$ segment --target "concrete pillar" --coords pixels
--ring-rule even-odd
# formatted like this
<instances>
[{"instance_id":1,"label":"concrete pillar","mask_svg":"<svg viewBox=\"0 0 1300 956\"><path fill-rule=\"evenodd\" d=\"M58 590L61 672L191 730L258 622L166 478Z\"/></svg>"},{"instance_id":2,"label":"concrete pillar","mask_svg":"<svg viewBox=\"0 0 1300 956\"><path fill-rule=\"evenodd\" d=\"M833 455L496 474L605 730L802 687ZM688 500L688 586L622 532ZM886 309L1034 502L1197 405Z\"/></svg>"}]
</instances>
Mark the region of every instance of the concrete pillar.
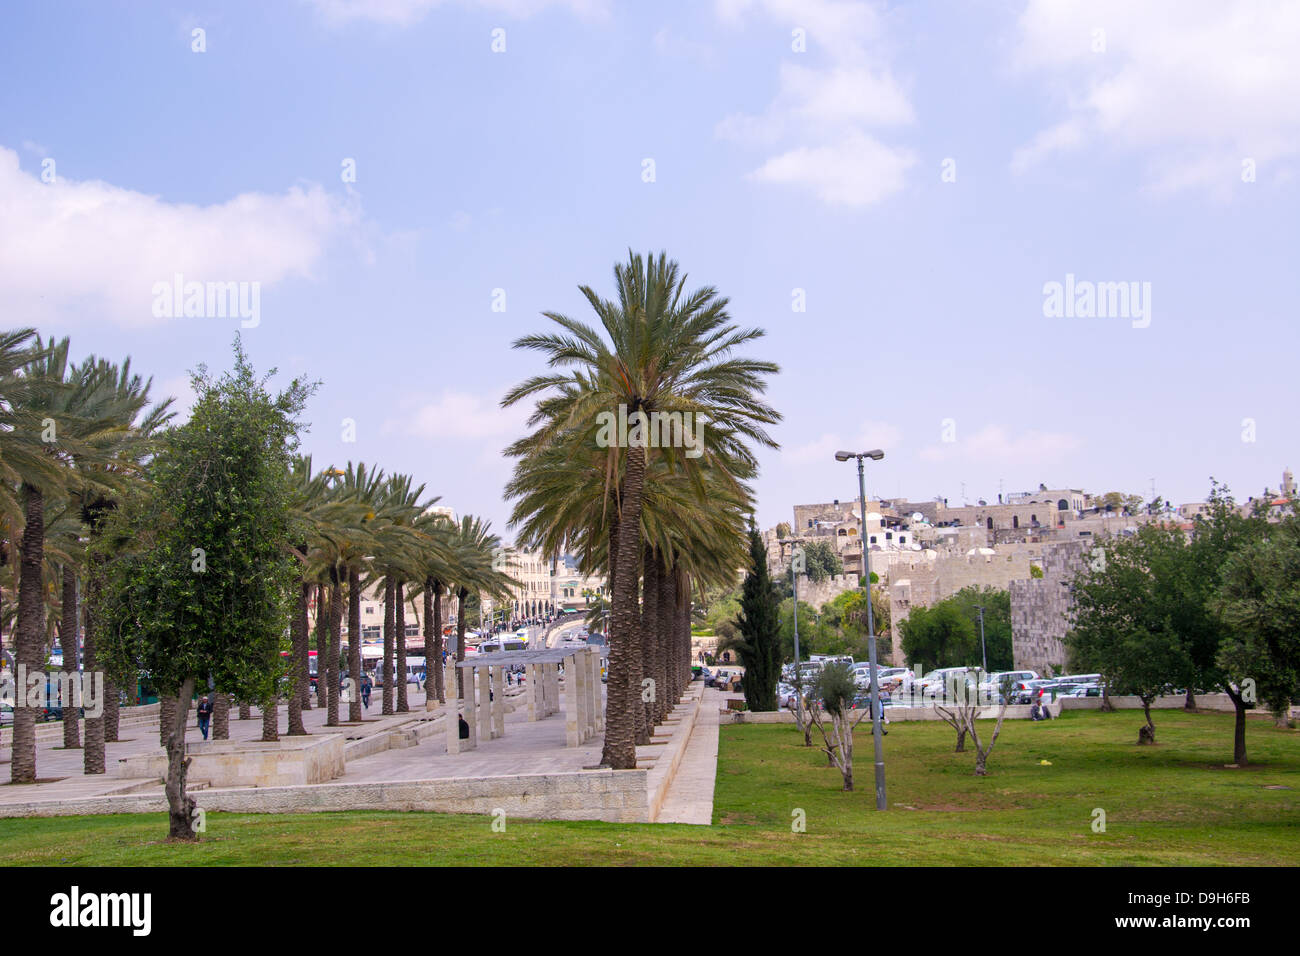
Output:
<instances>
[{"instance_id":1,"label":"concrete pillar","mask_svg":"<svg viewBox=\"0 0 1300 956\"><path fill-rule=\"evenodd\" d=\"M584 649L575 654L566 668L576 696L577 708L575 713L579 740L584 743L589 737L590 702L588 694L589 676L586 660L586 653Z\"/></svg>"},{"instance_id":2,"label":"concrete pillar","mask_svg":"<svg viewBox=\"0 0 1300 956\"><path fill-rule=\"evenodd\" d=\"M573 657L565 657L564 662L564 746L569 747L578 747L582 742L582 726L579 721L577 668L573 666Z\"/></svg>"},{"instance_id":3,"label":"concrete pillar","mask_svg":"<svg viewBox=\"0 0 1300 956\"><path fill-rule=\"evenodd\" d=\"M457 697L456 671L454 655L450 656L444 670L444 694L449 704Z\"/></svg>"},{"instance_id":4,"label":"concrete pillar","mask_svg":"<svg viewBox=\"0 0 1300 956\"><path fill-rule=\"evenodd\" d=\"M528 663L525 669L525 695L527 703L527 715L529 721L536 721L539 716L540 702L538 694L539 688L538 684L539 666L534 663Z\"/></svg>"},{"instance_id":5,"label":"concrete pillar","mask_svg":"<svg viewBox=\"0 0 1300 956\"><path fill-rule=\"evenodd\" d=\"M589 684L591 705L590 710L590 719L591 737L603 732L603 710L601 696L602 684L600 678L600 653L598 648L590 648L588 654L588 661L590 676Z\"/></svg>"},{"instance_id":6,"label":"concrete pillar","mask_svg":"<svg viewBox=\"0 0 1300 956\"><path fill-rule=\"evenodd\" d=\"M493 698L492 705L492 737L503 737L505 733L506 700L505 691L505 665L498 665L492 668L492 677Z\"/></svg>"},{"instance_id":7,"label":"concrete pillar","mask_svg":"<svg viewBox=\"0 0 1300 956\"><path fill-rule=\"evenodd\" d=\"M468 739L459 742L460 750L472 750L476 748L478 740L478 723L476 709L474 703L474 685L472 681L473 673L471 669L465 676L465 697L457 699L455 703L460 716L464 716L468 727ZM450 686L454 694L455 683ZM456 724L458 734L459 723L457 719Z\"/></svg>"},{"instance_id":8,"label":"concrete pillar","mask_svg":"<svg viewBox=\"0 0 1300 956\"><path fill-rule=\"evenodd\" d=\"M446 706L443 713L444 727L446 734L446 749L448 754L456 754L460 752L462 742L459 738L459 723L458 718L460 711L459 705L461 701L449 696Z\"/></svg>"},{"instance_id":9,"label":"concrete pillar","mask_svg":"<svg viewBox=\"0 0 1300 956\"><path fill-rule=\"evenodd\" d=\"M482 733L485 739L491 739L495 736L492 732L491 697L491 681L490 666L479 666L474 668L474 672L477 676L478 708L478 718Z\"/></svg>"}]
</instances>

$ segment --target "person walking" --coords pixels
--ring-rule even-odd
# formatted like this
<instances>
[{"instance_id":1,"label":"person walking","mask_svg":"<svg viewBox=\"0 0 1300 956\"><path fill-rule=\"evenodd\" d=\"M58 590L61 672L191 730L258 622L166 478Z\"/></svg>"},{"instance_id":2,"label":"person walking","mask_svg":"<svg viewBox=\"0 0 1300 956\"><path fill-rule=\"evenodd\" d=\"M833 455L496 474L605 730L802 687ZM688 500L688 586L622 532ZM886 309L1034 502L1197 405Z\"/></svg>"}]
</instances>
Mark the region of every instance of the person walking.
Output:
<instances>
[{"instance_id":1,"label":"person walking","mask_svg":"<svg viewBox=\"0 0 1300 956\"><path fill-rule=\"evenodd\" d=\"M364 708L368 710L369 705L373 688L373 681L368 673L363 673L360 690L362 700Z\"/></svg>"},{"instance_id":2,"label":"person walking","mask_svg":"<svg viewBox=\"0 0 1300 956\"><path fill-rule=\"evenodd\" d=\"M206 695L200 699L196 710L198 726L205 741L208 739L209 733L210 722L213 711L213 704L209 695Z\"/></svg>"}]
</instances>

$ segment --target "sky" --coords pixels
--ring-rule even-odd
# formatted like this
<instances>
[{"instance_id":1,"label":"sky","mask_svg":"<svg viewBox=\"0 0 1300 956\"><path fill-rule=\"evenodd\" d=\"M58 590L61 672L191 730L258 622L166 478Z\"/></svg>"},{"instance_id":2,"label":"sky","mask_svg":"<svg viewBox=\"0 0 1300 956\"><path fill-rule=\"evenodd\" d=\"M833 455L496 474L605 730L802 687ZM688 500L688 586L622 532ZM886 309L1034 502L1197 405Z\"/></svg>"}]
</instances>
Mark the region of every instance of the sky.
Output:
<instances>
[{"instance_id":1,"label":"sky","mask_svg":"<svg viewBox=\"0 0 1300 956\"><path fill-rule=\"evenodd\" d=\"M357 460L411 475L458 513L480 513L509 538L504 447L523 432L526 410L498 407L505 390L544 367L512 341L550 326L543 310L592 319L579 285L612 295L612 267L630 252L668 251L696 286L716 286L739 325L767 330L748 353L781 364L767 397L783 415L756 485L760 527L790 519L792 504L854 497L854 465L833 460L837 448L886 450L868 469L868 494L957 503L1048 486L1203 500L1212 475L1245 499L1300 465L1295 407L1300 277L1300 4L1234 0L884 3L844 0L293 0L14 2L0 22L0 302L5 324L72 338L73 353L125 358L186 409L189 369L228 367L237 332L257 369L318 380L302 445L319 466ZM184 282L243 283L248 312L187 316L161 299L178 274ZM1081 290L1090 283L1113 284L1090 310Z\"/></svg>"}]
</instances>

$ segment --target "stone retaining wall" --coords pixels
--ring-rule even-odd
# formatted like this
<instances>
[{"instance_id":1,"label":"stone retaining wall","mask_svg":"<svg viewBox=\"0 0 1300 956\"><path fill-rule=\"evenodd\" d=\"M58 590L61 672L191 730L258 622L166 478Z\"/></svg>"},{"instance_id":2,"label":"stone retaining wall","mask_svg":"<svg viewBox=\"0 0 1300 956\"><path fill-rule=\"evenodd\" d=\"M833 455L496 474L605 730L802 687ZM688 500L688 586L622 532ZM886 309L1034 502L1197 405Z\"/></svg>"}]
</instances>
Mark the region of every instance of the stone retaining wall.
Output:
<instances>
[{"instance_id":1,"label":"stone retaining wall","mask_svg":"<svg viewBox=\"0 0 1300 956\"><path fill-rule=\"evenodd\" d=\"M671 728L672 732L670 739L665 745L667 752L660 756L651 770L647 771L648 821L656 821L686 750L702 704L703 681L693 681L688 686L679 705L670 713L669 719L680 714L680 720Z\"/></svg>"},{"instance_id":2,"label":"stone retaining wall","mask_svg":"<svg viewBox=\"0 0 1300 956\"><path fill-rule=\"evenodd\" d=\"M579 820L592 819L614 822L649 822L646 770L600 770L567 773L423 780L237 789L203 789L190 794L203 810L244 813L282 813L357 810L413 811L482 814L503 810L508 817ZM33 817L129 813L166 813L166 798L158 795L129 795L61 801L38 801L0 806L0 817Z\"/></svg>"},{"instance_id":3,"label":"stone retaining wall","mask_svg":"<svg viewBox=\"0 0 1300 956\"><path fill-rule=\"evenodd\" d=\"M725 724L753 723L758 724L795 724L795 713L789 710L758 712L722 710L720 714L720 723ZM934 707L885 708L886 716L891 724L912 721L937 721L942 719ZM1009 705L1006 710L1005 719L1012 720L1029 719L1032 705ZM999 710L998 706L981 707L976 719L996 719ZM1061 714L1061 700L1044 706L1054 718ZM870 720L864 717L861 726L870 727Z\"/></svg>"},{"instance_id":4,"label":"stone retaining wall","mask_svg":"<svg viewBox=\"0 0 1300 956\"><path fill-rule=\"evenodd\" d=\"M338 732L301 737L287 737L271 742L206 741L189 743L185 751L190 761L189 779L216 787L276 787L325 783L342 775L345 769L344 736ZM127 778L165 779L169 758L164 750L119 759L112 775Z\"/></svg>"}]
</instances>

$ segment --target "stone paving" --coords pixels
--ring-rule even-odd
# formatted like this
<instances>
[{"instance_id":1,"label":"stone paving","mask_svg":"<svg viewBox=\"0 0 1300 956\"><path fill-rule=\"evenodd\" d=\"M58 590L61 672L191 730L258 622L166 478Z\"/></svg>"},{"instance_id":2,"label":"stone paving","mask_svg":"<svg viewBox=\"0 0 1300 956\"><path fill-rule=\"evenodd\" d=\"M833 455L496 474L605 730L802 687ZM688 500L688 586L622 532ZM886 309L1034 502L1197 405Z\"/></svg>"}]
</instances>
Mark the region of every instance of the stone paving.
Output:
<instances>
[{"instance_id":1,"label":"stone paving","mask_svg":"<svg viewBox=\"0 0 1300 956\"><path fill-rule=\"evenodd\" d=\"M695 722L683 758L671 783L656 822L707 825L712 823L719 736L719 709L724 703L723 695L714 688L704 688Z\"/></svg>"},{"instance_id":2,"label":"stone paving","mask_svg":"<svg viewBox=\"0 0 1300 956\"><path fill-rule=\"evenodd\" d=\"M337 728L325 728L326 711L319 707L303 713L309 733L343 733L352 751L343 774L330 783L358 784L462 778L574 773L599 764L603 740L598 736L577 747L567 746L564 714L529 722L522 694L513 688L508 690L513 710L506 715L506 735L481 742L475 751L448 755L440 707L426 712L424 693L409 686L409 713L383 717L378 693L360 724L343 723ZM65 802L94 797L162 794L160 782L114 776L118 759L158 751L158 716L123 711L120 742L106 744L108 775L82 775L82 750L63 751L60 724L38 724L38 773L44 783L28 786L7 784L11 728L6 728L0 751L0 807ZM667 789L661 820L709 825L712 815L713 777L716 765L719 694L709 689L704 700L682 704L687 713L699 706L677 773ZM232 709L229 740L257 742L261 736L261 714L253 707L252 719L240 721ZM682 718L678 712L656 735L670 735ZM638 748L640 766L654 769L655 759L640 752L656 748ZM191 712L187 741L201 741ZM287 710L280 708L280 733L287 733Z\"/></svg>"}]
</instances>

